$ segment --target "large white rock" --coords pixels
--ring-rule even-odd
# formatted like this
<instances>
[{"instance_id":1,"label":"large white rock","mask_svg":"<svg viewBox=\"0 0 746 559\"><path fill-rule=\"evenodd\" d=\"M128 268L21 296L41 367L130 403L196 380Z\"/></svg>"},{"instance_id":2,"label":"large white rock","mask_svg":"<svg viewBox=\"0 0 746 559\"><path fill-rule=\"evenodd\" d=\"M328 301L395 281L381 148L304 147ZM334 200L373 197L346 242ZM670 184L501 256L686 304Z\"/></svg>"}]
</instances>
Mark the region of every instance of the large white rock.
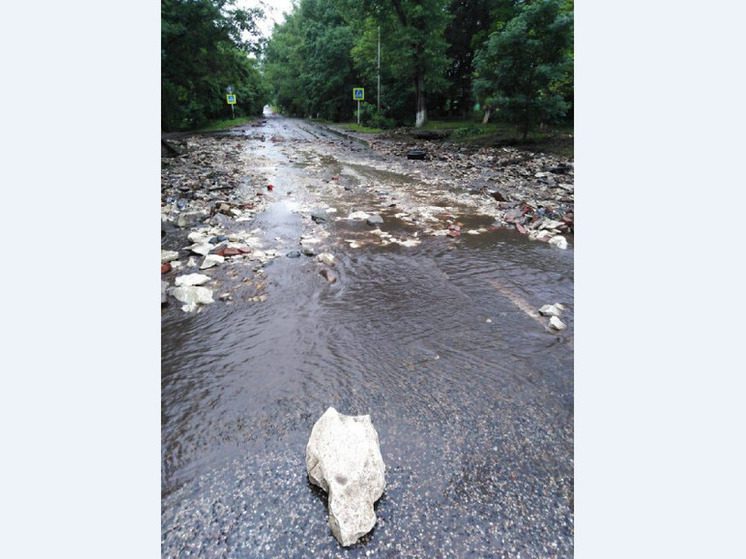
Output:
<instances>
[{"instance_id":1,"label":"large white rock","mask_svg":"<svg viewBox=\"0 0 746 559\"><path fill-rule=\"evenodd\" d=\"M310 481L328 492L329 525L334 535L343 547L351 545L374 528L376 517L373 505L382 496L385 485L385 466L381 455L378 436L369 415L351 416L341 414L330 406L314 425L306 448L306 465Z\"/></svg>"},{"instance_id":2,"label":"large white rock","mask_svg":"<svg viewBox=\"0 0 746 559\"><path fill-rule=\"evenodd\" d=\"M557 330L562 330L566 329L567 326L556 316L552 316L549 321L549 326Z\"/></svg>"}]
</instances>

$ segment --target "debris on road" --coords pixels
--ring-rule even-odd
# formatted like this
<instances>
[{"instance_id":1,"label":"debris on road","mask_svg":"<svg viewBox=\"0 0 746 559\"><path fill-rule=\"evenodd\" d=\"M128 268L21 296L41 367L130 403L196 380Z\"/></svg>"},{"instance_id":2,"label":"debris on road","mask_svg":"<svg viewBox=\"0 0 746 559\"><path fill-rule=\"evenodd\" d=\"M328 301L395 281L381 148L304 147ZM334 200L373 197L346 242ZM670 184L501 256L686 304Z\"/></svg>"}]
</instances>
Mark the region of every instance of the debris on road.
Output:
<instances>
[{"instance_id":1,"label":"debris on road","mask_svg":"<svg viewBox=\"0 0 746 559\"><path fill-rule=\"evenodd\" d=\"M206 305L214 302L212 295L213 293L211 289L200 286L183 286L171 288L170 293L174 297L181 302L186 304L181 307L186 312L191 312L197 309L198 305Z\"/></svg>"},{"instance_id":2,"label":"debris on road","mask_svg":"<svg viewBox=\"0 0 746 559\"><path fill-rule=\"evenodd\" d=\"M328 524L339 543L346 547L355 543L376 525L376 516L373 505L382 496L385 486L385 467L380 451L378 434L373 426L370 415L351 416L341 414L331 406L314 424L306 449L306 465L309 481L328 493Z\"/></svg>"},{"instance_id":3,"label":"debris on road","mask_svg":"<svg viewBox=\"0 0 746 559\"><path fill-rule=\"evenodd\" d=\"M209 281L210 281L210 277L206 275L197 273L192 273L190 274L182 275L176 277L174 282L176 287L187 286L199 286L204 284Z\"/></svg>"}]
</instances>

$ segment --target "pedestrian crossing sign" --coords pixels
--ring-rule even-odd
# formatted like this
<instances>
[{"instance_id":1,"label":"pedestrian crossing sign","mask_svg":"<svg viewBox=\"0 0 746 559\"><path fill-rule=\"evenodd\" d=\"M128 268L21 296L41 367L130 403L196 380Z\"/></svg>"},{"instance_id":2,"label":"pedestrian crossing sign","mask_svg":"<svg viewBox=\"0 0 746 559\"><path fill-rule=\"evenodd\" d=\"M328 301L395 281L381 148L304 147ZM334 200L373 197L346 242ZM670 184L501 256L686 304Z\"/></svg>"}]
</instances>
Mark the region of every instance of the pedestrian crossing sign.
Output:
<instances>
[{"instance_id":1,"label":"pedestrian crossing sign","mask_svg":"<svg viewBox=\"0 0 746 559\"><path fill-rule=\"evenodd\" d=\"M363 101L364 99L364 88L353 88L353 100L359 101Z\"/></svg>"},{"instance_id":2,"label":"pedestrian crossing sign","mask_svg":"<svg viewBox=\"0 0 746 559\"><path fill-rule=\"evenodd\" d=\"M232 105L236 104L236 95L234 94L226 94L227 104Z\"/></svg>"}]
</instances>

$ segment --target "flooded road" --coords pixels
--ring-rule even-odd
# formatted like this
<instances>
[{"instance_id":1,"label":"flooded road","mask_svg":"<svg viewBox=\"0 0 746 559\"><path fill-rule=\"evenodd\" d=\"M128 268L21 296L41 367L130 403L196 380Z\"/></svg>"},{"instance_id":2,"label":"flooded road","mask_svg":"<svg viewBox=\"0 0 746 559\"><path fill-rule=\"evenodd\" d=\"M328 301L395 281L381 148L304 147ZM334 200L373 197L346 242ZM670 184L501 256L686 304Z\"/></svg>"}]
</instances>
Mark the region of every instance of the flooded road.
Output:
<instances>
[{"instance_id":1,"label":"flooded road","mask_svg":"<svg viewBox=\"0 0 746 559\"><path fill-rule=\"evenodd\" d=\"M247 156L275 188L264 194L266 206L252 221L235 223L260 239L263 249L279 254L261 267L228 263L206 271L223 290L235 289L232 296L186 314L175 303L164 307L162 325L162 549L164 557L572 557L573 545L573 254L504 229L491 230L490 200L459 191L443 176L433 176L425 161L387 160L360 144L303 121L271 116L263 127L240 129ZM386 471L386 491L376 507L378 521L373 532L352 548L340 548L327 526L326 495L307 483L304 448L314 422L331 405L346 414L370 414L379 434ZM564 304L567 330L554 332L534 310L557 301ZM324 266L313 256L286 257L286 253L303 248L335 255L334 266ZM459 220L465 233L455 240L442 234L448 220ZM381 215L384 223L375 229L354 212ZM186 232L173 231L169 240L187 247ZM241 290L261 283L262 300ZM331 284L318 272L330 268L338 279Z\"/></svg>"}]
</instances>

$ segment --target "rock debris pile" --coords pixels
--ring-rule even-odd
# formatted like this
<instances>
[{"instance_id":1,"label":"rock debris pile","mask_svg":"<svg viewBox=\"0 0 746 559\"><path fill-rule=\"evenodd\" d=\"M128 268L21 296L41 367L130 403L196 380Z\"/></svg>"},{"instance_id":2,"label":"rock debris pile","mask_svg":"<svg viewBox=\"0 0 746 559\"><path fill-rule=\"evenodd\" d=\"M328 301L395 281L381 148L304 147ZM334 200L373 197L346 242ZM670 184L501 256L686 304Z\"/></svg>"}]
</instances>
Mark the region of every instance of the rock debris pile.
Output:
<instances>
[{"instance_id":1,"label":"rock debris pile","mask_svg":"<svg viewBox=\"0 0 746 559\"><path fill-rule=\"evenodd\" d=\"M168 294L183 304L182 310L189 313L215 301L214 293L217 288L230 289L217 297L228 303L234 299L231 291L240 286L242 295L249 301L260 302L266 299L262 265L279 255L274 251L262 250L261 229L249 229L253 217L264 208L266 184L262 177L252 173L245 147L245 138L193 136L180 142L177 156L162 159L161 213L162 229L161 273L163 278L161 304L168 304ZM221 277L200 273L204 271L212 273L219 269L230 267L220 273Z\"/></svg>"}]
</instances>

